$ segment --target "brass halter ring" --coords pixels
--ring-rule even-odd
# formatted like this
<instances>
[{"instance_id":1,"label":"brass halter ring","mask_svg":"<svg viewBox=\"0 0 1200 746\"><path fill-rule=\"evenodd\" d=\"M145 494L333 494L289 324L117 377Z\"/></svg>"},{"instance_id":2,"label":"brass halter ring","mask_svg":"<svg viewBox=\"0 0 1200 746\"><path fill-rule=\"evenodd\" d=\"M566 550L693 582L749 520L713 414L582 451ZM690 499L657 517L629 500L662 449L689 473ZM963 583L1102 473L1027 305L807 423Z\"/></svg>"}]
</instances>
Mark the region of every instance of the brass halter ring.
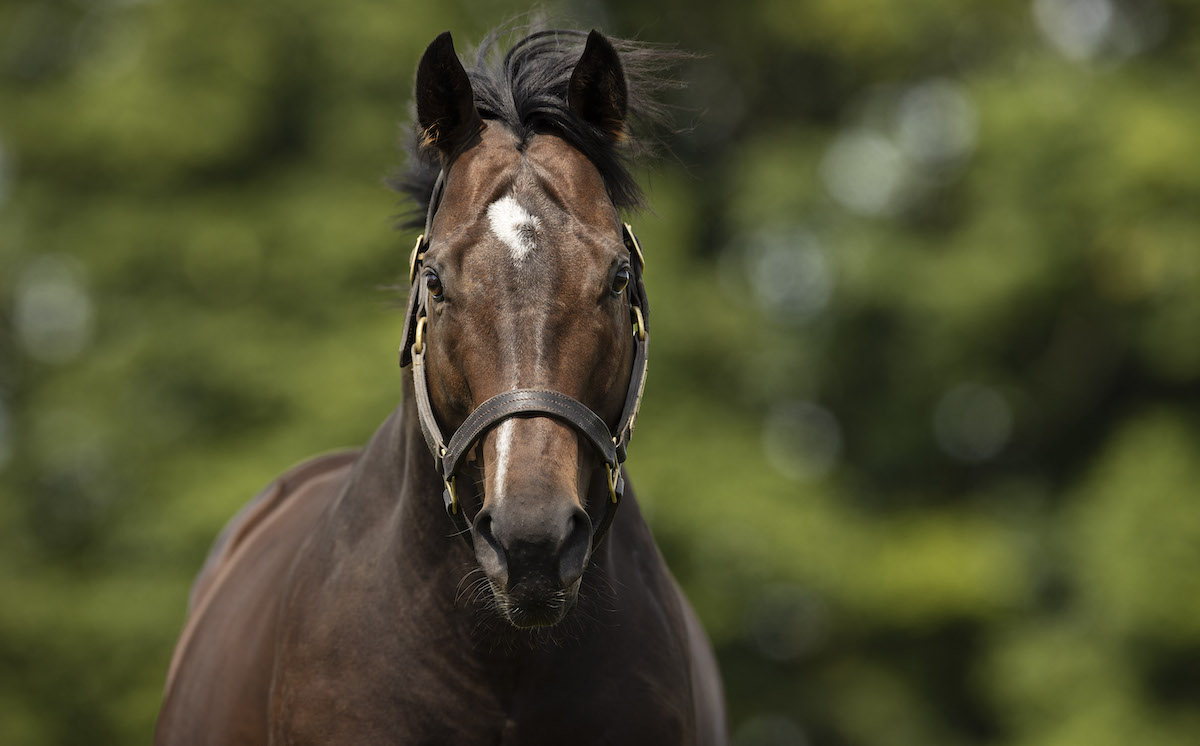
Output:
<instances>
[{"instance_id":1,"label":"brass halter ring","mask_svg":"<svg viewBox=\"0 0 1200 746\"><path fill-rule=\"evenodd\" d=\"M632 305L632 309L636 319L634 321L635 327L634 331L639 341L645 341L646 337L646 331L644 321L640 307L636 305Z\"/></svg>"},{"instance_id":2,"label":"brass halter ring","mask_svg":"<svg viewBox=\"0 0 1200 746\"><path fill-rule=\"evenodd\" d=\"M414 356L422 354L424 347L424 332L426 325L427 317L423 315L418 319L415 334L415 339L412 348L412 352Z\"/></svg>"},{"instance_id":3,"label":"brass halter ring","mask_svg":"<svg viewBox=\"0 0 1200 746\"><path fill-rule=\"evenodd\" d=\"M618 504L619 500L616 490L616 479L613 467L609 464L605 464L608 486L610 493L610 498L613 504Z\"/></svg>"}]
</instances>

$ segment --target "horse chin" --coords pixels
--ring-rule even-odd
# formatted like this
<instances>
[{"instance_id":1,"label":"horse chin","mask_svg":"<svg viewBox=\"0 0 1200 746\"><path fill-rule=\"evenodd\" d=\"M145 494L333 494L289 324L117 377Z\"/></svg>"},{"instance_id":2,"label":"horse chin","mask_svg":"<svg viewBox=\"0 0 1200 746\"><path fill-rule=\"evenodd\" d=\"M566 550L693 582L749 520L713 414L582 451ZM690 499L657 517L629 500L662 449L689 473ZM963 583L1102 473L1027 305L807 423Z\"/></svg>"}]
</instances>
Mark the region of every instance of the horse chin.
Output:
<instances>
[{"instance_id":1,"label":"horse chin","mask_svg":"<svg viewBox=\"0 0 1200 746\"><path fill-rule=\"evenodd\" d=\"M504 609L504 618L513 626L520 629L529 629L556 626L565 616L566 610L564 605L560 604L552 606L510 606Z\"/></svg>"},{"instance_id":2,"label":"horse chin","mask_svg":"<svg viewBox=\"0 0 1200 746\"><path fill-rule=\"evenodd\" d=\"M499 612L515 628L524 629L551 627L561 622L575 605L579 585L577 581L568 588L537 596L519 596L499 591L495 593Z\"/></svg>"}]
</instances>

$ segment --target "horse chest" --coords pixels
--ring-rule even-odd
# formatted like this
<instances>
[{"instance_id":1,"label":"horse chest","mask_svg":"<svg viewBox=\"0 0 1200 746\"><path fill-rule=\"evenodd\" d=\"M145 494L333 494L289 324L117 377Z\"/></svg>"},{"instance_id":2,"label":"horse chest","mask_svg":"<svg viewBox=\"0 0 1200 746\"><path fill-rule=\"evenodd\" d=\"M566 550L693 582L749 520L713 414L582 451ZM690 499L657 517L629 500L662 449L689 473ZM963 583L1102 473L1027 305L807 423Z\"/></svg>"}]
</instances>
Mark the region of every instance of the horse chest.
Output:
<instances>
[{"instance_id":1,"label":"horse chest","mask_svg":"<svg viewBox=\"0 0 1200 746\"><path fill-rule=\"evenodd\" d=\"M346 636L336 633L319 645L307 644L295 659L280 661L273 698L274 744L322 743L553 744L569 743L672 744L692 742L687 723L692 722L690 687L683 677L666 672L680 672L682 665L664 666L659 659L670 654L671 644L655 644L656 632L645 630L655 649L637 657L625 638L606 636L595 643L582 642L499 655L487 654L438 636L375 632L373 646L333 644ZM393 629L410 630L403 620L394 620ZM355 652L370 649L370 656Z\"/></svg>"},{"instance_id":2,"label":"horse chest","mask_svg":"<svg viewBox=\"0 0 1200 746\"><path fill-rule=\"evenodd\" d=\"M516 691L497 692L477 681L446 675L443 670L438 677L420 676L399 688L382 687L371 693L348 691L338 686L317 686L275 710L278 718L272 743L285 744L333 743L472 744L488 743L533 746L540 744L683 744L692 742L685 720L687 704L645 687L641 697L630 699L628 688L610 686L604 689L579 685L550 689L531 683Z\"/></svg>"}]
</instances>

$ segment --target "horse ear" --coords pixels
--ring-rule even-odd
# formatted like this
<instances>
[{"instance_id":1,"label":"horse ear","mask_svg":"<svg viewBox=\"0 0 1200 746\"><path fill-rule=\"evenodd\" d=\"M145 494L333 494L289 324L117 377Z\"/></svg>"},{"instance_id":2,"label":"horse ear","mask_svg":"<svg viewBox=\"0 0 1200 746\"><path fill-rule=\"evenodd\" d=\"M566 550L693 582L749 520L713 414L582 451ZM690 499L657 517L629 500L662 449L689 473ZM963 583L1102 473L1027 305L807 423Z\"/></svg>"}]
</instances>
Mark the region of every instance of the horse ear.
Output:
<instances>
[{"instance_id":1,"label":"horse ear","mask_svg":"<svg viewBox=\"0 0 1200 746\"><path fill-rule=\"evenodd\" d=\"M592 30L588 36L584 50L572 73L568 87L568 103L573 113L597 127L612 141L619 140L623 135L628 103L626 80L619 57L611 42L596 30Z\"/></svg>"},{"instance_id":2,"label":"horse ear","mask_svg":"<svg viewBox=\"0 0 1200 746\"><path fill-rule=\"evenodd\" d=\"M454 151L477 134L482 127L482 120L475 106L472 88L467 74L455 51L450 31L441 34L428 46L418 66L416 85L417 120L421 130L422 147L435 146L447 157L451 157Z\"/></svg>"}]
</instances>

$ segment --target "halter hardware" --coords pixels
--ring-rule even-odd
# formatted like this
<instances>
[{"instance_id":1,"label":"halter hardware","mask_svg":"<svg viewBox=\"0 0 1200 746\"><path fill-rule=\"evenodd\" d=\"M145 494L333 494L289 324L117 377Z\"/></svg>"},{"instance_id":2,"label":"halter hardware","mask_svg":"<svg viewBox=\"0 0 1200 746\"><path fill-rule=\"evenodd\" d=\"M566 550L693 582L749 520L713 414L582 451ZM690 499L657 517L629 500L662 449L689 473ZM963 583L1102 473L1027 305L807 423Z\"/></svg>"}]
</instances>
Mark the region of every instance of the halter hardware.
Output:
<instances>
[{"instance_id":1,"label":"halter hardware","mask_svg":"<svg viewBox=\"0 0 1200 746\"><path fill-rule=\"evenodd\" d=\"M415 282L417 270L425 255L420 250L424 244L425 234L423 233L418 236L411 252L409 264L409 284L411 285Z\"/></svg>"},{"instance_id":2,"label":"halter hardware","mask_svg":"<svg viewBox=\"0 0 1200 746\"><path fill-rule=\"evenodd\" d=\"M591 444L604 464L609 495L602 518L593 530L592 548L600 544L612 522L624 491L624 479L621 472L638 413L644 388L648 347L648 309L642 275L645 263L641 248L629 223L622 224L622 240L630 253L633 278L627 289L635 349L632 372L615 435L597 414L577 400L558 391L527 389L506 391L487 400L474 409L448 440L443 437L432 407L425 366L427 315L427 293L417 282L418 273L428 249L433 216L440 200L445 175L444 171L438 178L431 195L425 230L417 239L410 256L409 279L411 287L400 354L401 368L411 363L418 416L423 434L445 486L443 497L446 511L459 533L472 549L471 523L461 508L456 489L456 477L464 457L493 425L515 416L553 417L569 425Z\"/></svg>"},{"instance_id":3,"label":"halter hardware","mask_svg":"<svg viewBox=\"0 0 1200 746\"><path fill-rule=\"evenodd\" d=\"M627 246L631 249L631 253L635 254L641 269L644 270L646 263L639 243L633 231L632 226L628 223L623 223L624 235L628 237Z\"/></svg>"},{"instance_id":4,"label":"halter hardware","mask_svg":"<svg viewBox=\"0 0 1200 746\"><path fill-rule=\"evenodd\" d=\"M423 354L424 350L424 333L427 323L427 315L422 315L418 318L415 333L415 338L412 349L412 355L418 355Z\"/></svg>"}]
</instances>

